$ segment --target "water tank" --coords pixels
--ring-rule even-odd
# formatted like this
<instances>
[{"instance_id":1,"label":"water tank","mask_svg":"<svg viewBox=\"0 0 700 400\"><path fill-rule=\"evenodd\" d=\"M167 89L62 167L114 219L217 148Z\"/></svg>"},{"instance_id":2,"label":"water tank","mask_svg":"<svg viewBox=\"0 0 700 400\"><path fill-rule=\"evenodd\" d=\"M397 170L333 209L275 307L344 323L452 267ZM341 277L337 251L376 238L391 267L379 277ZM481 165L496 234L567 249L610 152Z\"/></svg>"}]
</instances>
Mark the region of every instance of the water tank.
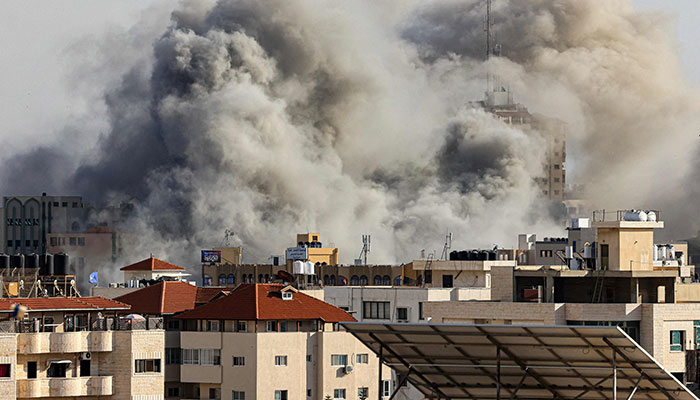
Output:
<instances>
[{"instance_id":1,"label":"water tank","mask_svg":"<svg viewBox=\"0 0 700 400\"><path fill-rule=\"evenodd\" d=\"M0 269L4 269L9 268L10 264L10 256L6 254L2 253L4 254L0 254Z\"/></svg>"},{"instance_id":2,"label":"water tank","mask_svg":"<svg viewBox=\"0 0 700 400\"><path fill-rule=\"evenodd\" d=\"M456 260L468 260L469 254L467 251L459 251L458 253L457 251L457 256Z\"/></svg>"},{"instance_id":3,"label":"water tank","mask_svg":"<svg viewBox=\"0 0 700 400\"><path fill-rule=\"evenodd\" d=\"M573 247L571 246L566 246L565 249L565 258L568 259L572 259L573 257Z\"/></svg>"},{"instance_id":4,"label":"water tank","mask_svg":"<svg viewBox=\"0 0 700 400\"><path fill-rule=\"evenodd\" d=\"M627 221L641 221L643 222L647 221L647 216L646 212L639 210L629 210L625 212L624 216L624 220Z\"/></svg>"},{"instance_id":5,"label":"water tank","mask_svg":"<svg viewBox=\"0 0 700 400\"><path fill-rule=\"evenodd\" d=\"M69 256L64 253L54 254L54 275L66 275L68 270L69 262Z\"/></svg>"},{"instance_id":6,"label":"water tank","mask_svg":"<svg viewBox=\"0 0 700 400\"><path fill-rule=\"evenodd\" d=\"M298 247L302 248L303 246L304 248L304 242L298 242Z\"/></svg>"},{"instance_id":7,"label":"water tank","mask_svg":"<svg viewBox=\"0 0 700 400\"><path fill-rule=\"evenodd\" d=\"M300 261L294 261L293 266L293 274L303 274L304 272L304 262Z\"/></svg>"},{"instance_id":8,"label":"water tank","mask_svg":"<svg viewBox=\"0 0 700 400\"><path fill-rule=\"evenodd\" d=\"M54 271L54 264L53 255L49 254L44 254L40 256L39 261L40 275L53 275Z\"/></svg>"},{"instance_id":9,"label":"water tank","mask_svg":"<svg viewBox=\"0 0 700 400\"><path fill-rule=\"evenodd\" d=\"M653 249L652 247L653 253L653 261L655 261L659 260L659 249L657 245L653 245Z\"/></svg>"},{"instance_id":10,"label":"water tank","mask_svg":"<svg viewBox=\"0 0 700 400\"><path fill-rule=\"evenodd\" d=\"M306 275L314 275L315 273L315 265L313 262L309 261L308 260L305 264L304 262L304 272L302 272Z\"/></svg>"},{"instance_id":11,"label":"water tank","mask_svg":"<svg viewBox=\"0 0 700 400\"><path fill-rule=\"evenodd\" d=\"M653 211L648 211L647 214L647 220L650 222L656 222L657 220L657 216L655 212Z\"/></svg>"},{"instance_id":12,"label":"water tank","mask_svg":"<svg viewBox=\"0 0 700 400\"><path fill-rule=\"evenodd\" d=\"M489 255L489 257L488 257L490 261L494 261L497 260L497 251L493 250L488 253Z\"/></svg>"},{"instance_id":13,"label":"water tank","mask_svg":"<svg viewBox=\"0 0 700 400\"><path fill-rule=\"evenodd\" d=\"M478 250L472 250L469 254L469 255L468 259L474 261L478 260L480 259L480 255Z\"/></svg>"},{"instance_id":14,"label":"water tank","mask_svg":"<svg viewBox=\"0 0 700 400\"><path fill-rule=\"evenodd\" d=\"M33 253L31 254L25 255L25 268L27 268L34 269L39 268L39 255Z\"/></svg>"},{"instance_id":15,"label":"water tank","mask_svg":"<svg viewBox=\"0 0 700 400\"><path fill-rule=\"evenodd\" d=\"M451 251L449 255L449 260L453 261L455 260L459 260L459 252L455 251Z\"/></svg>"},{"instance_id":16,"label":"water tank","mask_svg":"<svg viewBox=\"0 0 700 400\"><path fill-rule=\"evenodd\" d=\"M324 247L322 246L322 242L318 241L320 242L315 242L317 243L317 247L320 248Z\"/></svg>"},{"instance_id":17,"label":"water tank","mask_svg":"<svg viewBox=\"0 0 700 400\"><path fill-rule=\"evenodd\" d=\"M675 249L673 245L669 244L668 246L667 244L668 252L668 259L675 259Z\"/></svg>"},{"instance_id":18,"label":"water tank","mask_svg":"<svg viewBox=\"0 0 700 400\"><path fill-rule=\"evenodd\" d=\"M660 253L659 254L659 259L664 260L668 259L668 247L665 245L660 245L659 248Z\"/></svg>"},{"instance_id":19,"label":"water tank","mask_svg":"<svg viewBox=\"0 0 700 400\"><path fill-rule=\"evenodd\" d=\"M305 247L309 248L311 247L311 243L307 241L305 242L304 243Z\"/></svg>"},{"instance_id":20,"label":"water tank","mask_svg":"<svg viewBox=\"0 0 700 400\"><path fill-rule=\"evenodd\" d=\"M10 267L13 268L20 268L24 267L24 255L20 254L16 255L14 255L10 256Z\"/></svg>"},{"instance_id":21,"label":"water tank","mask_svg":"<svg viewBox=\"0 0 700 400\"><path fill-rule=\"evenodd\" d=\"M489 251L486 250L482 250L480 253L480 255L479 260L483 261L487 261L489 257Z\"/></svg>"}]
</instances>

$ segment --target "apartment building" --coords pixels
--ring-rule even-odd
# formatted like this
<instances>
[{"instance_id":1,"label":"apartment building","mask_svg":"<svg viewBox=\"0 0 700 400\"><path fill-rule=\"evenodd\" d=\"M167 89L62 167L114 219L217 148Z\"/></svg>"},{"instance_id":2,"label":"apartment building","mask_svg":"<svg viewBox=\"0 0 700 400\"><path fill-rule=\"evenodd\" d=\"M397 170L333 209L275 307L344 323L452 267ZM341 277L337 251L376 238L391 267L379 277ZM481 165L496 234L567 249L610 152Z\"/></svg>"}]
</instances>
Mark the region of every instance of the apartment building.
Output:
<instances>
[{"instance_id":1,"label":"apartment building","mask_svg":"<svg viewBox=\"0 0 700 400\"><path fill-rule=\"evenodd\" d=\"M332 305L300 292L293 287L276 284L241 284L227 295L218 296L208 303L173 316L168 326L179 336L176 347L169 339L166 349L167 365L174 366L180 379L166 382L166 396L171 398L226 399L324 399L327 395L334 399L376 398L379 387L379 364L373 353L351 335L339 328L339 322L354 320L348 313ZM383 368L382 395L388 398L391 388L391 370ZM174 320L179 320L182 325L176 326Z\"/></svg>"},{"instance_id":2,"label":"apartment building","mask_svg":"<svg viewBox=\"0 0 700 400\"><path fill-rule=\"evenodd\" d=\"M140 319L120 318L117 314L129 312L129 305L119 302L97 297L73 298L40 298L0 299L0 397L24 399L39 398L55 398L144 399L163 399L163 360L164 332L158 320L145 321ZM16 305L21 305L21 309L26 311L15 316Z\"/></svg>"}]
</instances>

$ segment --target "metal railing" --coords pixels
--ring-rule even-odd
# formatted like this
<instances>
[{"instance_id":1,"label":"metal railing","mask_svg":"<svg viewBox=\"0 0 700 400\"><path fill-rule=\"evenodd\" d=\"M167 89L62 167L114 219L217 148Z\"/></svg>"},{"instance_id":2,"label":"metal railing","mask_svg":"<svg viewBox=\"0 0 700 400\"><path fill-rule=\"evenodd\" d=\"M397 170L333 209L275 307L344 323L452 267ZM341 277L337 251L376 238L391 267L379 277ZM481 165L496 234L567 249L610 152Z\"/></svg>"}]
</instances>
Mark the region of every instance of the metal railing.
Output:
<instances>
[{"instance_id":1,"label":"metal railing","mask_svg":"<svg viewBox=\"0 0 700 400\"><path fill-rule=\"evenodd\" d=\"M29 333L52 332L58 330L57 327L62 326L61 332L105 331L153 330L160 330L164 329L163 317L156 317L144 319L139 319L120 317L115 318L111 317L107 317L94 320L89 325L80 325L74 326L66 322L62 323L43 325L39 319L29 320L22 320L16 321L12 320L0 321L0 333Z\"/></svg>"}]
</instances>

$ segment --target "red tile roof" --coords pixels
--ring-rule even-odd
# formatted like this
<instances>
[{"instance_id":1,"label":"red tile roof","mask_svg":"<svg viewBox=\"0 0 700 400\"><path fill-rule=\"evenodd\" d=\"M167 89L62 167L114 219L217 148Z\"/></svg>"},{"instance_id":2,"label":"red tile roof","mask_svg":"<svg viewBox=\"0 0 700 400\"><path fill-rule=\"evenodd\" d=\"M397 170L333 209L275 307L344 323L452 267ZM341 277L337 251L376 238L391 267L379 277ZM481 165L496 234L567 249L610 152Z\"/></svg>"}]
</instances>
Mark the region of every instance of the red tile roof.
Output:
<instances>
[{"instance_id":1,"label":"red tile roof","mask_svg":"<svg viewBox=\"0 0 700 400\"><path fill-rule=\"evenodd\" d=\"M176 281L163 281L116 298L116 300L132 305L131 312L154 315L171 314L193 309L197 306L208 302L224 290L220 288L203 288L197 287L186 282Z\"/></svg>"},{"instance_id":2,"label":"red tile roof","mask_svg":"<svg viewBox=\"0 0 700 400\"><path fill-rule=\"evenodd\" d=\"M149 258L141 261L121 268L120 270L125 271L142 271L165 270L185 270L185 268L163 261L153 257Z\"/></svg>"},{"instance_id":3,"label":"red tile roof","mask_svg":"<svg viewBox=\"0 0 700 400\"><path fill-rule=\"evenodd\" d=\"M85 233L116 233L117 231L115 228L107 226L96 226L85 230Z\"/></svg>"},{"instance_id":4,"label":"red tile roof","mask_svg":"<svg viewBox=\"0 0 700 400\"><path fill-rule=\"evenodd\" d=\"M298 292L293 293L293 300L282 300L281 291L285 286L278 284L241 284L228 295L214 300L207 304L183 313L177 317L184 319L254 320L321 320L328 322L355 321L353 317L341 309L311 296Z\"/></svg>"},{"instance_id":5,"label":"red tile roof","mask_svg":"<svg viewBox=\"0 0 700 400\"><path fill-rule=\"evenodd\" d=\"M26 307L31 311L44 310L86 310L90 311L107 310L129 310L130 305L114 300L98 297L67 298L63 297L50 297L48 298L4 298L0 299L0 311L6 311L10 310L13 304L20 304Z\"/></svg>"}]
</instances>

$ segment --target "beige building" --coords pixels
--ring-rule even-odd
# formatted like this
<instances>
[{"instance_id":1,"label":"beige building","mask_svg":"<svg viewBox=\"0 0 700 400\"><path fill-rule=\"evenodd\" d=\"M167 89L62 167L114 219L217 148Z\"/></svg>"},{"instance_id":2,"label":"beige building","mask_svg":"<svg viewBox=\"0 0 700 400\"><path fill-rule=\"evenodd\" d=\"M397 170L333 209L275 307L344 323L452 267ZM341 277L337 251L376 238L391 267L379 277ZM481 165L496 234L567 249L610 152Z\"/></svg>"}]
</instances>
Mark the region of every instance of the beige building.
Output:
<instances>
[{"instance_id":1,"label":"beige building","mask_svg":"<svg viewBox=\"0 0 700 400\"><path fill-rule=\"evenodd\" d=\"M127 304L102 298L56 298L41 298L1 299L0 317L0 397L4 399L12 398L25 399L37 398L104 399L163 399L163 358L164 332L158 319L149 321L120 318L116 315L130 310ZM12 314L15 304L20 304L27 311L15 318Z\"/></svg>"},{"instance_id":2,"label":"beige building","mask_svg":"<svg viewBox=\"0 0 700 400\"><path fill-rule=\"evenodd\" d=\"M335 399L356 399L363 395L375 399L379 388L379 369L377 357L350 334L340 329L339 322L355 320L341 309L300 292L292 287L273 284L241 284L228 295L220 296L209 303L184 312L171 319L180 321L177 344L165 349L169 364L176 367L172 372L180 379L166 383L166 395L172 398L277 399L324 399L327 395ZM382 394L388 397L391 389L391 370L384 368Z\"/></svg>"}]
</instances>

